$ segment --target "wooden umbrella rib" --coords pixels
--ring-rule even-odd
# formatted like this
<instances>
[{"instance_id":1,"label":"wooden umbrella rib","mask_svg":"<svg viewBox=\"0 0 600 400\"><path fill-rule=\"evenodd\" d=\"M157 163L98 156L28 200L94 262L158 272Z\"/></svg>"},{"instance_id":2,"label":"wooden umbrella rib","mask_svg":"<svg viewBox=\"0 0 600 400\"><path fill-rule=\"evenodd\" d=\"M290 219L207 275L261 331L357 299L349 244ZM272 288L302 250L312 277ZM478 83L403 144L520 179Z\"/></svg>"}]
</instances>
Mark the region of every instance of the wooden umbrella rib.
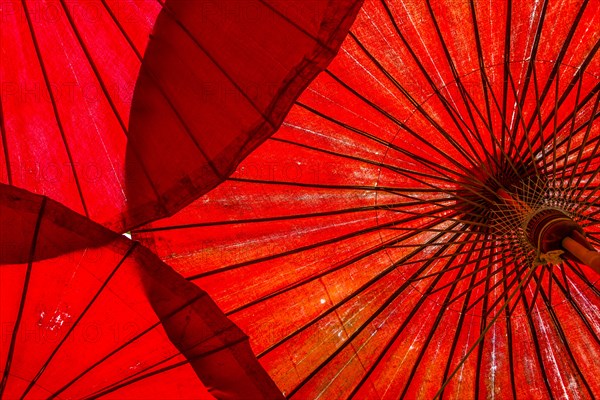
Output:
<instances>
[{"instance_id":1,"label":"wooden umbrella rib","mask_svg":"<svg viewBox=\"0 0 600 400\"><path fill-rule=\"evenodd\" d=\"M295 254L304 251L330 244L337 243L347 239L356 237L363 234L379 231L394 224L396 222L390 222L385 224L381 224L377 226L367 228L340 236L315 243L299 247L294 249L271 255L239 263L233 264L213 270L187 277L185 278L192 281L216 274L244 267L262 262L271 260ZM413 217L406 218L406 222L416 221L420 219L419 217ZM436 224L439 222L435 221L432 223ZM418 232L411 232L416 235ZM450 210L451 206L446 209Z\"/></svg>"},{"instance_id":2,"label":"wooden umbrella rib","mask_svg":"<svg viewBox=\"0 0 600 400\"><path fill-rule=\"evenodd\" d=\"M572 138L574 134L575 125L576 117L578 113L577 106L579 102L583 80L579 80L579 82L576 94L575 105L575 109L573 113L574 117L571 118L571 122L569 130L568 137ZM589 136L591 129L591 125L589 130L587 129L582 142L580 146L579 145L580 151L577 153L577 157L574 165L578 166L580 161ZM562 176L567 176L567 166L570 164L567 162L570 157L571 151L572 140L567 140L567 147L565 150L565 162L563 163ZM568 182L568 184L564 185L565 182L562 178L560 181L560 185L561 189L565 189L571 187L573 180L574 176L571 176ZM598 97L599 96L597 96L596 107L597 110ZM592 113L592 116L595 112L595 109Z\"/></svg>"},{"instance_id":3,"label":"wooden umbrella rib","mask_svg":"<svg viewBox=\"0 0 600 400\"><path fill-rule=\"evenodd\" d=\"M364 97L334 74L327 68L325 72L349 91L393 122L399 127L424 144L434 152L438 154L444 158L459 169L464 171L464 177L468 179L470 174L470 170L459 162L448 155L443 151L433 145L407 125L379 106Z\"/></svg>"},{"instance_id":4,"label":"wooden umbrella rib","mask_svg":"<svg viewBox=\"0 0 600 400\"><path fill-rule=\"evenodd\" d=\"M533 164L537 164L535 154L541 151L541 161L543 165L543 170L548 171L549 169L547 161L547 157L546 152L543 135L544 129L544 125L542 120L541 107L542 106L539 99L539 87L538 82L537 71L534 64L533 70L534 92L535 105L536 107L534 114L538 117L534 119L538 122L538 131L536 135L533 135L534 139L534 144L539 141L538 147L536 149L532 149L532 157L528 161Z\"/></svg>"},{"instance_id":5,"label":"wooden umbrella rib","mask_svg":"<svg viewBox=\"0 0 600 400\"><path fill-rule=\"evenodd\" d=\"M115 266L102 283L97 291L66 332L61 340L59 341L33 378L31 379L29 384L19 399L23 400L28 393L34 387L35 383L39 380L54 357L73 332L89 310L107 287L109 283L124 262L131 254L139 243L133 242L124 254L120 261Z\"/></svg>"},{"instance_id":6,"label":"wooden umbrella rib","mask_svg":"<svg viewBox=\"0 0 600 400\"><path fill-rule=\"evenodd\" d=\"M531 281L533 281L533 274L530 274L524 281L523 285L520 288L519 296L518 297L510 309L512 315L512 313L514 313L519 304L519 300L522 300L525 304L527 301L527 296L526 291L527 289L532 290L529 286Z\"/></svg>"},{"instance_id":7,"label":"wooden umbrella rib","mask_svg":"<svg viewBox=\"0 0 600 400\"><path fill-rule=\"evenodd\" d=\"M522 87L521 97L515 102L518 103L518 107L522 109L525 103L530 82L534 63L535 63L539 46L541 39L543 27L548 7L548 0L544 0L539 16L539 19L532 46L525 78ZM514 125L515 129L512 134L517 130L520 124L520 117L517 113L515 123ZM510 54L504 55L510 60ZM525 131L524 134L528 134Z\"/></svg>"},{"instance_id":8,"label":"wooden umbrella rib","mask_svg":"<svg viewBox=\"0 0 600 400\"><path fill-rule=\"evenodd\" d=\"M68 6L66 5L65 0L59 0L62 6L65 14L82 50L95 77L107 101L125 136L128 136L128 129L123 119L117 109L116 105L109 92L107 86L102 77L91 55L87 46L83 40L79 31L74 21ZM132 149L135 156L154 194L160 207L166 212L162 203L161 198L156 187L149 174L146 167L141 158L137 149ZM127 36L125 36L126 40L129 40ZM108 11L108 8L105 4L105 6Z\"/></svg>"},{"instance_id":9,"label":"wooden umbrella rib","mask_svg":"<svg viewBox=\"0 0 600 400\"><path fill-rule=\"evenodd\" d=\"M519 282L519 278L516 273L519 271L519 267L515 265L513 269L509 271L503 278L495 283L492 287L485 291L478 297L468 306L467 311L469 311L482 301L492 292L511 277L514 273L515 275L512 281L508 285L509 290L513 286L518 282ZM452 304L460 300L464 296L473 291L480 285L490 279L497 274L503 272L503 268L499 268L494 271L484 278L478 281L476 281L474 286L470 287L462 293L458 294L455 298L451 299L450 304ZM495 261L491 265L499 264L501 261ZM497 298L495 305L500 302ZM495 252L493 255L497 255Z\"/></svg>"},{"instance_id":10,"label":"wooden umbrella rib","mask_svg":"<svg viewBox=\"0 0 600 400\"><path fill-rule=\"evenodd\" d=\"M552 144L553 148L552 155L552 170L553 180L556 180L556 174L557 166L556 168L557 148L557 140L558 112L557 114L558 109L558 105L556 101L554 103L554 109L553 126L553 130L551 135L552 139ZM555 101L558 97L559 87L559 80L557 76L555 88L555 97L554 95ZM573 139L569 138L569 143Z\"/></svg>"},{"instance_id":11,"label":"wooden umbrella rib","mask_svg":"<svg viewBox=\"0 0 600 400\"><path fill-rule=\"evenodd\" d=\"M403 168L386 163L382 161L376 161L353 155L324 149L287 139L273 137L268 140L275 142L283 143L311 150L322 153L365 163L383 168L400 174L407 177L412 178L412 175L428 178L438 181L450 183L454 183L455 181L442 174L440 175L434 175L416 170L412 170L407 168Z\"/></svg>"},{"instance_id":12,"label":"wooden umbrella rib","mask_svg":"<svg viewBox=\"0 0 600 400\"><path fill-rule=\"evenodd\" d=\"M37 38L35 32L26 0L21 0L28 27L40 67L49 96L53 111L53 113L69 162L78 193L85 216L89 218L89 213L86 205L81 186L81 183L77 173L73 159L72 152L69 146L63 124L59 114L58 107L54 93L53 93L48 74Z\"/></svg>"},{"instance_id":13,"label":"wooden umbrella rib","mask_svg":"<svg viewBox=\"0 0 600 400\"><path fill-rule=\"evenodd\" d=\"M504 37L504 51L503 58L504 62L503 69L503 99L502 110L500 114L504 129L501 130L500 149L505 149L505 145L507 137L507 133L511 131L507 121L508 111L508 92L510 68L510 60L512 28L512 0L507 0L507 8Z\"/></svg>"},{"instance_id":14,"label":"wooden umbrella rib","mask_svg":"<svg viewBox=\"0 0 600 400\"><path fill-rule=\"evenodd\" d=\"M351 31L349 35L357 44L363 52L377 67L388 79L405 97L426 120L441 134L444 139L467 160L469 161L471 165L478 165L483 164L481 160L477 162L464 150L463 146L459 145L445 129L434 120L432 116L427 113L422 106L378 61L366 48L364 44ZM459 129L467 144L472 151L474 155L478 155L471 142L466 137L460 128Z\"/></svg>"},{"instance_id":15,"label":"wooden umbrella rib","mask_svg":"<svg viewBox=\"0 0 600 400\"><path fill-rule=\"evenodd\" d=\"M139 234L172 230L189 229L218 226L231 225L241 225L259 223L266 223L278 221L315 218L338 215L375 211L384 211L393 208L413 207L421 205L447 206L447 204L438 205L449 200L441 197L437 202L432 198L427 201L416 201L398 203L384 204L348 208L330 211L275 216L271 217L230 220L225 220L197 223L164 226L150 227L146 227L133 230L132 233Z\"/></svg>"},{"instance_id":16,"label":"wooden umbrella rib","mask_svg":"<svg viewBox=\"0 0 600 400\"><path fill-rule=\"evenodd\" d=\"M534 137L540 137L542 140L536 149L534 149L534 153L540 152L540 149L551 144L553 137L549 135L544 140L543 135L543 131L547 129L549 124L553 121L555 112L553 110L542 124L538 131L531 133ZM574 106L578 109L582 109L584 105L600 92L600 82L598 82L581 100L578 104ZM571 119L576 117L576 114L572 111L565 117L561 123L557 125L557 131L561 131L568 124ZM558 142L558 148L571 138L567 137ZM590 118L595 120L599 115L595 115Z\"/></svg>"},{"instance_id":17,"label":"wooden umbrella rib","mask_svg":"<svg viewBox=\"0 0 600 400\"><path fill-rule=\"evenodd\" d=\"M440 324L445 313L448 309L448 303L460 280L463 273L466 268L466 264L464 264L458 274L459 279L453 279L453 284L446 295L434 322L432 327L430 328L429 333L425 340L422 344L421 349L414 363L403 390L399 398L405 398L407 392L420 364L431 341ZM426 295L431 296L434 292L433 290ZM451 264L454 260L450 260Z\"/></svg>"},{"instance_id":18,"label":"wooden umbrella rib","mask_svg":"<svg viewBox=\"0 0 600 400\"><path fill-rule=\"evenodd\" d=\"M477 250L481 252L487 252L487 254L471 258L464 262L468 265L474 264L478 265L482 260L491 258L490 257L496 253L486 251L495 248L491 245L486 245ZM456 270L461 268L461 265L455 265L441 270L424 275L414 279L415 282L433 277L451 271ZM474 251L470 249L459 251L453 251L452 253L437 257L439 259L449 258L452 254L461 255L466 255L470 254ZM485 243L484 241L474 240L465 240L463 241L456 241L452 243L456 245L461 244L481 244ZM477 266L464 276L468 277L474 275L476 275L489 267L486 266L479 268ZM420 260L414 260L409 262L405 262L403 265L408 265L427 261L427 259ZM437 245L433 244L429 247L434 247ZM447 287L449 284L446 284Z\"/></svg>"},{"instance_id":19,"label":"wooden umbrella rib","mask_svg":"<svg viewBox=\"0 0 600 400\"><path fill-rule=\"evenodd\" d=\"M566 89L561 94L560 98L556 97L555 100L556 106L546 117L546 118L542 123L541 106L545 97L540 96L537 84L537 78L534 69L533 74L536 91L535 99L539 106L532 115L530 120L526 127L524 126L525 132L531 132L533 129L534 120L537 120L540 126L538 134L539 135L546 129L551 120L555 118L556 110L561 107L578 81L582 82L586 70L600 47L600 39L599 39L578 68ZM579 104L575 104L574 113L579 109ZM556 62L555 67L556 68L560 65Z\"/></svg>"},{"instance_id":20,"label":"wooden umbrella rib","mask_svg":"<svg viewBox=\"0 0 600 400\"><path fill-rule=\"evenodd\" d=\"M543 278L547 269L550 268L546 265L544 265L540 267L541 271L538 279L537 272L533 272L533 281L535 281L536 282L534 291L533 293L531 302L532 306L529 311L531 313L533 309L533 305L535 305L540 292L542 288L542 284Z\"/></svg>"},{"instance_id":21,"label":"wooden umbrella rib","mask_svg":"<svg viewBox=\"0 0 600 400\"><path fill-rule=\"evenodd\" d=\"M446 381L450 372L451 365L458 343L467 312L467 306L470 301L471 292L469 292L465 298L461 309L456 331L451 346L450 351L444 372L442 378L442 382ZM480 254L476 269L481 270L489 268L492 263L492 254L490 253L486 256L484 255L483 248L480 249ZM476 274L472 274L469 286L471 286L475 283ZM481 267L481 263L484 259L488 259L488 265ZM443 398L443 391L440 395L440 399ZM478 393L477 389L474 393Z\"/></svg>"},{"instance_id":22,"label":"wooden umbrella rib","mask_svg":"<svg viewBox=\"0 0 600 400\"><path fill-rule=\"evenodd\" d=\"M475 393L479 393L480 385L481 369L483 354L484 345L485 339L485 334L480 342L477 353L477 363L475 381ZM480 334L484 334L483 333L486 327L486 322L487 318L491 311L488 307L489 295L484 298L482 305L481 313L482 315L480 325ZM491 275L492 275L489 271L494 264L493 262L488 265L488 271L487 278L485 281L484 293L491 293L490 289Z\"/></svg>"},{"instance_id":23,"label":"wooden umbrella rib","mask_svg":"<svg viewBox=\"0 0 600 400\"><path fill-rule=\"evenodd\" d=\"M407 280L376 310L368 318L361 326L356 329L354 333L333 352L287 394L291 398L305 384L349 345L351 344L356 337L363 332L370 323L378 316L405 290L413 284ZM423 295L407 317L394 336L399 335L404 328L412 319L412 317L428 297ZM434 262L435 258L432 258L419 269L413 276L420 274L424 271ZM434 279L428 289L434 287L442 277L442 274ZM372 365L376 365L385 353L385 348L380 354L378 358ZM442 253L446 250L442 248L436 252L437 255ZM392 345L389 341L386 348ZM446 263L449 265L451 260ZM454 237L458 237L457 233ZM369 375L368 372L365 376Z\"/></svg>"},{"instance_id":24,"label":"wooden umbrella rib","mask_svg":"<svg viewBox=\"0 0 600 400\"><path fill-rule=\"evenodd\" d=\"M459 294L450 300L453 304L455 302L460 298L467 295L479 287L484 282L486 286L484 293L489 294L490 290L487 286L488 281L500 271L498 269L497 271L486 274L484 278L471 284L468 290ZM473 276L476 276L484 270L489 269L490 266L496 264L491 262L491 265L486 265L485 267L475 268L466 274L462 274L460 278L457 278L435 289L431 294L434 294L447 288L452 286L456 282L467 279ZM465 265L469 265L474 262L478 263L483 259L488 259L500 252L488 252L487 256L481 256L474 260L465 262ZM439 275L462 267L462 264L452 268L447 268L434 274L429 274L428 277ZM426 278L418 278L422 280ZM487 294L483 299L487 298Z\"/></svg>"},{"instance_id":25,"label":"wooden umbrella rib","mask_svg":"<svg viewBox=\"0 0 600 400\"><path fill-rule=\"evenodd\" d=\"M433 11L430 0L426 1L427 8L435 29L438 38L443 50L448 65L459 90L462 99L472 124L476 130L477 125L471 108L471 103L474 109L481 121L486 127L486 129L491 135L493 130L491 126L487 125L485 118L464 86L455 65L443 36L437 20ZM463 133L463 136L468 144L470 142ZM478 131L476 136L480 134Z\"/></svg>"},{"instance_id":26,"label":"wooden umbrella rib","mask_svg":"<svg viewBox=\"0 0 600 400\"><path fill-rule=\"evenodd\" d=\"M456 176L456 179L462 179L467 180L471 179L469 175L454 170L437 163L430 159L419 156L409 150L382 139L372 134L368 133L350 125L344 123L317 110L301 102L296 101L297 105L314 114L328 121L360 135L383 145L388 148L399 152L417 161L426 168L430 170L441 174ZM368 102L368 99L361 98L363 101Z\"/></svg>"},{"instance_id":27,"label":"wooden umbrella rib","mask_svg":"<svg viewBox=\"0 0 600 400\"><path fill-rule=\"evenodd\" d=\"M565 263L569 268L587 287L588 289L592 291L595 296L600 296L600 289L593 283L589 279L587 275L583 272L578 263L574 263L569 260L565 260Z\"/></svg>"},{"instance_id":28,"label":"wooden umbrella rib","mask_svg":"<svg viewBox=\"0 0 600 400\"><path fill-rule=\"evenodd\" d=\"M165 372L174 368L188 364L190 361L181 361L162 367L160 366L166 364L170 361L176 358L182 354L178 352L152 364L146 366L140 369L137 369L135 373L103 387L104 388L99 389L85 397L82 399L88 399L95 396L101 398L100 394L105 395L126 385L154 375L153 372L160 370L161 372Z\"/></svg>"},{"instance_id":29,"label":"wooden umbrella rib","mask_svg":"<svg viewBox=\"0 0 600 400\"><path fill-rule=\"evenodd\" d=\"M12 363L19 331L27 299L27 294L31 278L33 265L37 246L40 229L46 209L47 198L43 197L41 201L37 216L36 222L32 237L32 241L30 246L27 265L25 271L19 306L8 349L1 381L0 382L0 398L2 397L8 381L11 370Z\"/></svg>"},{"instance_id":30,"label":"wooden umbrella rib","mask_svg":"<svg viewBox=\"0 0 600 400\"><path fill-rule=\"evenodd\" d=\"M515 147L515 158L516 162L525 163L526 159L523 149L524 142L527 144L527 149L529 152L529 161L534 168L538 177L540 175L532 146L532 141L530 140L530 136L525 129L525 125L523 113L523 110L519 104L517 104L517 112L520 117L519 120L523 126L524 133L520 144ZM533 72L534 88L536 95L536 110L542 107L537 98L537 77L535 63L533 66ZM509 71L510 85L515 97L519 95L512 75ZM534 135L534 142L541 139ZM514 140L516 140L516 134L514 139L511 140L511 144L514 144Z\"/></svg>"},{"instance_id":31,"label":"wooden umbrella rib","mask_svg":"<svg viewBox=\"0 0 600 400\"><path fill-rule=\"evenodd\" d=\"M504 311L506 324L507 342L508 355L509 365L509 372L511 383L511 391L513 395L513 399L517 399L516 382L515 378L516 378L514 363L513 337L511 313L509 307L505 307ZM502 296L506 302L510 302L508 294L509 292L509 287L506 280L504 280L503 285ZM504 277L506 276L506 272L507 268L506 263L503 259L503 265L502 269Z\"/></svg>"},{"instance_id":32,"label":"wooden umbrella rib","mask_svg":"<svg viewBox=\"0 0 600 400\"><path fill-rule=\"evenodd\" d=\"M110 17L130 46L137 58L141 63L142 59L142 55L134 44L132 39L127 33L123 26L105 0L100 0Z\"/></svg>"},{"instance_id":33,"label":"wooden umbrella rib","mask_svg":"<svg viewBox=\"0 0 600 400\"><path fill-rule=\"evenodd\" d=\"M582 370L577 362L569 344L569 339L559 319L554 310L550 301L543 288L539 290L543 301L560 338L560 341L567 353L570 361L584 385L590 397L593 398L594 396L593 392ZM538 288L542 286L542 277L541 274L538 280L537 274L534 273L534 279L536 279Z\"/></svg>"},{"instance_id":34,"label":"wooden umbrella rib","mask_svg":"<svg viewBox=\"0 0 600 400\"><path fill-rule=\"evenodd\" d=\"M0 134L3 148L5 165L6 169L8 185L12 185L13 183L12 170L11 166L9 150L8 145L6 128L5 123L5 118L3 112L2 98L0 98Z\"/></svg>"},{"instance_id":35,"label":"wooden umbrella rib","mask_svg":"<svg viewBox=\"0 0 600 400\"><path fill-rule=\"evenodd\" d=\"M543 102L549 91L555 77L558 77L560 66L571 44L571 42L577 29L589 2L589 0L583 0L578 12L570 28L566 38L562 42L562 47L554 62L554 66L539 97L541 102ZM531 119L527 126L530 128L532 124ZM533 60L536 57L532 57Z\"/></svg>"},{"instance_id":36,"label":"wooden umbrella rib","mask_svg":"<svg viewBox=\"0 0 600 400\"><path fill-rule=\"evenodd\" d=\"M531 314L530 307L525 296L523 294L519 297L521 298L527 319L532 341L534 345L534 348L538 363L539 369L542 375L543 382L549 396L552 398L553 394L546 370L540 344L533 320Z\"/></svg>"},{"instance_id":37,"label":"wooden umbrella rib","mask_svg":"<svg viewBox=\"0 0 600 400\"><path fill-rule=\"evenodd\" d=\"M453 371L448 377L436 394L434 398L439 398L450 381L458 372L460 368L466 361L470 355L478 346L481 341L482 341L489 330L498 319L504 310L508 307L509 303L512 299L520 290L525 280L520 280L520 282L512 293L510 293L498 312L491 320L482 331L480 335L475 341L472 347L467 351L465 355L458 364ZM527 268L526 279L533 271L534 267L531 266ZM494 307L490 308L493 309Z\"/></svg>"},{"instance_id":38,"label":"wooden umbrella rib","mask_svg":"<svg viewBox=\"0 0 600 400\"><path fill-rule=\"evenodd\" d=\"M575 186L579 189L581 194L589 188L590 182L593 182L598 173L599 173L597 169L592 173L591 179L590 179L582 185L581 181L583 174L579 176ZM596 144L592 152L589 156L583 169L585 171L590 169L591 162L596 155L600 149L600 135L594 139ZM597 96L595 101L593 110L592 115L596 115L596 111L597 111L600 104L600 91ZM586 142L591 131L593 120L595 119L591 119L587 125L586 131L584 137ZM580 156L584 150L584 144L582 144L580 152L578 155L577 162L574 167L575 169L582 160ZM580 196L574 199L578 203L580 200ZM590 199L588 197L587 199L583 199L583 201L587 201ZM571 187L571 184L568 185Z\"/></svg>"},{"instance_id":39,"label":"wooden umbrella rib","mask_svg":"<svg viewBox=\"0 0 600 400\"><path fill-rule=\"evenodd\" d=\"M276 348L305 330L314 324L318 320L334 312L357 296L365 291L375 283L403 264L405 262L421 252L428 247L428 243L434 243L443 238L446 234L441 233L430 239L427 243L418 246L418 248L410 252L409 254L394 262L387 268L376 275L353 292L321 314L315 319L304 325L282 339L278 342L271 345L256 356L261 358ZM434 260L430 258L414 273L402 284L403 288L399 293L412 285L411 279L419 275L429 267ZM442 254L443 249L437 252Z\"/></svg>"},{"instance_id":40,"label":"wooden umbrella rib","mask_svg":"<svg viewBox=\"0 0 600 400\"><path fill-rule=\"evenodd\" d=\"M474 1L470 0L469 5L471 13L471 17L473 22L473 30L475 37L475 42L477 50L478 62L480 70L480 73L486 108L490 137L495 137L494 127L489 99L488 88L492 91L487 75L483 56L483 52L479 30L476 10ZM497 157L496 146L493 146L493 151L494 155L493 159Z\"/></svg>"},{"instance_id":41,"label":"wooden umbrella rib","mask_svg":"<svg viewBox=\"0 0 600 400\"><path fill-rule=\"evenodd\" d=\"M161 326L162 323L160 319L158 322L152 324L142 331L103 356L78 374L60 388L51 394L48 399L54 399L58 397L66 390L74 384L84 376L86 375L113 356L129 346L156 328ZM170 318L193 304L207 295L204 291L201 294L196 296L170 312L163 317L162 320Z\"/></svg>"},{"instance_id":42,"label":"wooden umbrella rib","mask_svg":"<svg viewBox=\"0 0 600 400\"><path fill-rule=\"evenodd\" d=\"M414 316L424 302L431 294L433 289L441 279L443 275L438 275L429 285L417 303L391 338L387 341L386 345L379 353L378 357L372 362L371 366L365 373L360 381L355 387L349 398L354 397L360 388L364 385L388 352L404 330L408 324L414 320ZM423 352L431 338L431 336L435 330L435 321L434 324L434 329L430 330L428 338L421 348L421 352L413 366L410 377L406 380L404 388L400 398L403 398L406 391L410 383L412 377L419 363L419 359L422 358ZM440 307L440 311L436 317L437 323L446 310L447 306L446 301L453 291L449 291L444 304ZM451 265L458 255L453 255L445 264L446 266ZM462 266L461 271L464 271L465 266Z\"/></svg>"},{"instance_id":43,"label":"wooden umbrella rib","mask_svg":"<svg viewBox=\"0 0 600 400\"><path fill-rule=\"evenodd\" d=\"M117 384L100 389L93 394L84 398L86 400L96 399L107 395L117 390L140 381L162 373L164 373L187 364L191 362L211 355L224 350L231 346L245 342L247 338L243 336L242 338L223 344L219 347L193 356L188 359L151 371L131 377Z\"/></svg>"},{"instance_id":44,"label":"wooden umbrella rib","mask_svg":"<svg viewBox=\"0 0 600 400\"><path fill-rule=\"evenodd\" d=\"M265 295L255 300L246 303L234 309L227 311L226 315L232 315L260 303L272 298L289 292L297 288L320 279L349 266L381 251L391 247L396 243L403 242L417 236L419 232L410 232L400 237L396 237L385 242L377 244L369 249L363 251L359 254L344 261L332 267L310 276L302 280ZM373 281L380 279L393 271L398 266L397 262L377 275ZM416 244L412 246L417 248L415 251L419 252L423 249L430 246L431 240L423 244ZM432 226L439 223L437 220L428 224ZM407 265L407 261L403 261L402 266ZM416 254L413 250L410 254Z\"/></svg>"},{"instance_id":45,"label":"wooden umbrella rib","mask_svg":"<svg viewBox=\"0 0 600 400\"><path fill-rule=\"evenodd\" d=\"M553 275L552 280L559 289L563 294L566 300L576 313L586 327L588 332L597 344L600 345L600 337L594 329L591 321L587 317L585 312L581 308L568 291L566 285L563 285L557 275Z\"/></svg>"},{"instance_id":46,"label":"wooden umbrella rib","mask_svg":"<svg viewBox=\"0 0 600 400\"><path fill-rule=\"evenodd\" d=\"M246 303L226 313L228 315L232 315L257 304L290 291L307 284L321 279L327 276L380 252L384 251L395 243L410 239L417 235L417 233L409 232L401 237L397 237L372 247L327 269L284 287L276 291L263 296L255 300ZM396 269L398 263L393 263L393 265L379 273L373 282L384 277ZM412 247L418 248L414 251L420 252L423 248L428 246L428 244L416 244ZM438 223L434 221L432 224Z\"/></svg>"},{"instance_id":47,"label":"wooden umbrella rib","mask_svg":"<svg viewBox=\"0 0 600 400\"><path fill-rule=\"evenodd\" d=\"M402 33L390 9L385 0L380 0L396 32L418 67L421 72L428 82L437 98L440 100L443 106L459 131L463 131L459 123L460 122L468 129L472 136L478 143L481 149L486 156L487 161L495 162L495 157L489 154L488 150L484 145L479 135L475 134L468 126L457 111L441 93L439 89L436 86L432 78ZM468 144L470 144L470 140L466 139ZM495 154L495 148L493 148Z\"/></svg>"}]
</instances>

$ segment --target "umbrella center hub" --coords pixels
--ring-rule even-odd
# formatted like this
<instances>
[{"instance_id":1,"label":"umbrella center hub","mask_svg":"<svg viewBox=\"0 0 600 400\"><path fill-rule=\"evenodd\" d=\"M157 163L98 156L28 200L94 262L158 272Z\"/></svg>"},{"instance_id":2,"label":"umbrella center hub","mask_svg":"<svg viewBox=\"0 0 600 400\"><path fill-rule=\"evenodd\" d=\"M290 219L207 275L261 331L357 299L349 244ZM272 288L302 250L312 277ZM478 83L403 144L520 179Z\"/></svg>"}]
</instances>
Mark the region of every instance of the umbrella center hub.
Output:
<instances>
[{"instance_id":1,"label":"umbrella center hub","mask_svg":"<svg viewBox=\"0 0 600 400\"><path fill-rule=\"evenodd\" d=\"M599 266L600 256L585 238L585 233L581 226L576 222L577 214L569 213L570 205L561 200L560 192L546 186L547 185L525 185L511 194L502 188L497 190L497 203L494 211L496 222L495 234L513 249L516 257L523 257L534 265L557 264L561 263L566 259L584 263L595 269ZM552 193L558 193L559 197L553 197Z\"/></svg>"}]
</instances>

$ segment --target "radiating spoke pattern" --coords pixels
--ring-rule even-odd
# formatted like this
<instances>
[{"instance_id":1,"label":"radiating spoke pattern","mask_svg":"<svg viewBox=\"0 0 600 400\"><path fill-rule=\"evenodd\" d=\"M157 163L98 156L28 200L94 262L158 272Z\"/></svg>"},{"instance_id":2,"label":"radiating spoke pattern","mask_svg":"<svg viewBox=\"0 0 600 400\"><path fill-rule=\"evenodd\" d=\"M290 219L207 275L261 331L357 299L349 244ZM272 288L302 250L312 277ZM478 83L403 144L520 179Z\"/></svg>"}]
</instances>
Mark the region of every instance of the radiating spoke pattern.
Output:
<instances>
[{"instance_id":1,"label":"radiating spoke pattern","mask_svg":"<svg viewBox=\"0 0 600 400\"><path fill-rule=\"evenodd\" d=\"M568 258L553 264L536 252L523 231L527 214L502 200L501 192L510 192L529 207L561 209L583 228L591 245L599 247L600 95L600 4L592 1L415 1L367 0L336 58L297 101L278 133L254 151L228 181L169 219L140 228L132 233L184 276L209 292L224 311L249 335L254 352L287 397L294 398L560 398L591 398L600 396L600 326L598 273Z\"/></svg>"}]
</instances>

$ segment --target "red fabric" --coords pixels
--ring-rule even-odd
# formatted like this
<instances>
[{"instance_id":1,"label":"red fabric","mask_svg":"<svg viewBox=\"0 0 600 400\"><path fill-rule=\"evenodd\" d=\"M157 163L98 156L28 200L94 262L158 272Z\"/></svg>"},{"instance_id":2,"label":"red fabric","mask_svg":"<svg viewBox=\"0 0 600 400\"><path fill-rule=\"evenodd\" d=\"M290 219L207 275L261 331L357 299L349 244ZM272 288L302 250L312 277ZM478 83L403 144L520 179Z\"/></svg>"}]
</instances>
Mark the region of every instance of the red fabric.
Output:
<instances>
[{"instance_id":1,"label":"red fabric","mask_svg":"<svg viewBox=\"0 0 600 400\"><path fill-rule=\"evenodd\" d=\"M295 99L314 76L327 65L337 50L359 7L360 1L321 1L299 2L277 1L167 1L156 28L155 22L162 8L160 1L85 0L73 2L58 0L27 0L2 2L2 44L0 126L2 135L0 167L1 181L50 197L116 231L123 231L173 212L190 202L228 176L247 153L275 130ZM151 31L153 39L146 50Z\"/></svg>"},{"instance_id":2,"label":"red fabric","mask_svg":"<svg viewBox=\"0 0 600 400\"><path fill-rule=\"evenodd\" d=\"M247 336L225 316L206 293L182 278L145 248L86 219L52 200L0 184L0 235L3 247L0 257L0 323L2 327L0 358L0 397L13 399L26 394L26 398L78 398L102 396L110 398L170 398L271 399L282 398L280 392L258 363L249 346Z\"/></svg>"},{"instance_id":3,"label":"red fabric","mask_svg":"<svg viewBox=\"0 0 600 400\"><path fill-rule=\"evenodd\" d=\"M227 181L172 217L140 228L132 234L183 275L209 292L222 309L249 335L253 350L280 388L291 398L432 398L443 389L444 398L554 398L578 395L591 398L600 397L600 300L597 274L576 263L532 268L531 254L520 253L491 231L500 222L486 202L500 185L508 188L539 176L558 185L547 195L556 207L567 207L585 230L592 245L599 249L600 125L598 121L600 58L598 51L600 3L591 1L416 1L367 0L335 60L303 93L276 134L247 157Z\"/></svg>"},{"instance_id":4,"label":"red fabric","mask_svg":"<svg viewBox=\"0 0 600 400\"><path fill-rule=\"evenodd\" d=\"M2 2L2 63L0 67L2 131L1 181L47 196L92 219L117 230L122 230L134 222L129 218L125 193L125 157L127 142L127 129L133 91L149 35L161 7L157 1L141 1L95 0L76 2L63 2L55 0L26 0ZM147 180L138 184L149 186Z\"/></svg>"},{"instance_id":5,"label":"red fabric","mask_svg":"<svg viewBox=\"0 0 600 400\"><path fill-rule=\"evenodd\" d=\"M133 209L141 208L141 220L171 214L209 190L228 177L243 158L277 129L295 100L309 83L333 58L363 2L358 0L293 2L286 0L254 1L241 0L219 1L172 0L166 2L165 9L158 18L143 62L133 98L127 156L135 160L136 154L142 162L143 170L134 163L127 171L127 197ZM146 175L152 178L154 194L139 185ZM148 200L157 194L159 199Z\"/></svg>"}]
</instances>

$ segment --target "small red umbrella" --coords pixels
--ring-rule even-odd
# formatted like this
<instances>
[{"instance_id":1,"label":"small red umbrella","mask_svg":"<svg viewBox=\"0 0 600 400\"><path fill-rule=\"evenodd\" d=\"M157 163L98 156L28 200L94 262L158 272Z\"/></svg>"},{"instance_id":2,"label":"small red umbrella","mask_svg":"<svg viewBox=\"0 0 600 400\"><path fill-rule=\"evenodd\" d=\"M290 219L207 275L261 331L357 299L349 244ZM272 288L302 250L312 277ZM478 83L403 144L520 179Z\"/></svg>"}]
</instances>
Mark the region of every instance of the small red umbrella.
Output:
<instances>
[{"instance_id":1,"label":"small red umbrella","mask_svg":"<svg viewBox=\"0 0 600 400\"><path fill-rule=\"evenodd\" d=\"M591 1L524 0L503 2L367 0L334 62L303 93L277 133L255 150L226 182L174 216L136 230L133 235L154 250L167 263L211 294L219 306L249 335L254 352L284 394L291 398L592 398L600 396L600 302L598 276L600 165L599 84L600 72L600 3Z\"/></svg>"},{"instance_id":2,"label":"small red umbrella","mask_svg":"<svg viewBox=\"0 0 600 400\"><path fill-rule=\"evenodd\" d=\"M361 4L357 0L293 2L276 0L264 1L192 1L186 0L148 1L89 0L78 2L59 0L23 0L2 2L2 63L0 70L2 89L0 108L2 143L0 174L3 182L51 197L89 218L117 231L127 231L132 227L174 212L223 180L248 152L276 129L298 95L334 56Z\"/></svg>"},{"instance_id":3,"label":"small red umbrella","mask_svg":"<svg viewBox=\"0 0 600 400\"><path fill-rule=\"evenodd\" d=\"M28 398L203 398L236 399L281 398L279 391L258 363L250 349L247 336L225 316L206 293L182 278L145 248L88 220L52 200L0 184L0 233L3 240L0 274L0 323L2 327L2 345L0 351L0 397L9 399Z\"/></svg>"}]
</instances>

